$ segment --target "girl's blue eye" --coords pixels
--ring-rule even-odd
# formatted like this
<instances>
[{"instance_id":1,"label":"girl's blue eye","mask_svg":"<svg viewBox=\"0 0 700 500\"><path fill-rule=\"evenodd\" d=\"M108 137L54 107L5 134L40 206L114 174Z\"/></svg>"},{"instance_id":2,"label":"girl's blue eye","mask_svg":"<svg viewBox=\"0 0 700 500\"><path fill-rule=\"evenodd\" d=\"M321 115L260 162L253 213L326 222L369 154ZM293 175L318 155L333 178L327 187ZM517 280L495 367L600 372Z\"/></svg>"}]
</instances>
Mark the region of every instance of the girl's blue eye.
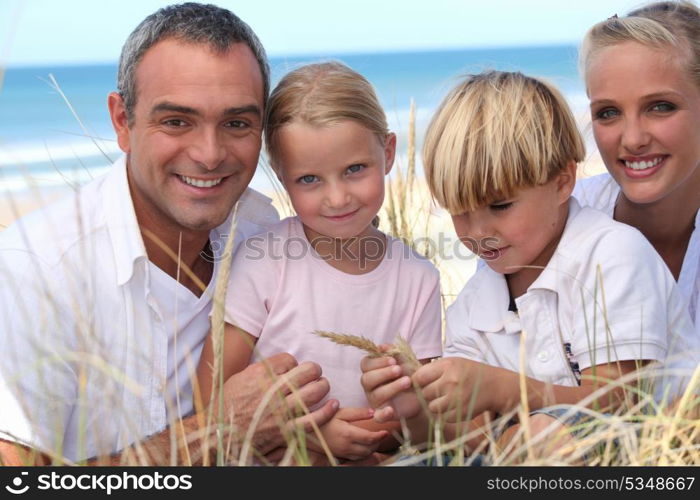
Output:
<instances>
[{"instance_id":1,"label":"girl's blue eye","mask_svg":"<svg viewBox=\"0 0 700 500\"><path fill-rule=\"evenodd\" d=\"M361 164L356 164L349 166L347 169L348 172L352 173L356 173L360 171L365 168L365 166Z\"/></svg>"},{"instance_id":2,"label":"girl's blue eye","mask_svg":"<svg viewBox=\"0 0 700 500\"><path fill-rule=\"evenodd\" d=\"M614 108L605 108L601 110L600 110L595 113L595 118L598 119L603 120L607 120L613 118L619 114L617 110Z\"/></svg>"},{"instance_id":3,"label":"girl's blue eye","mask_svg":"<svg viewBox=\"0 0 700 500\"><path fill-rule=\"evenodd\" d=\"M302 184L309 184L314 183L317 179L318 178L314 175L304 175L298 179L298 182Z\"/></svg>"},{"instance_id":4,"label":"girl's blue eye","mask_svg":"<svg viewBox=\"0 0 700 500\"><path fill-rule=\"evenodd\" d=\"M511 202L508 202L504 203L494 204L490 205L491 210L496 211L502 211L506 210L511 207L513 203Z\"/></svg>"}]
</instances>

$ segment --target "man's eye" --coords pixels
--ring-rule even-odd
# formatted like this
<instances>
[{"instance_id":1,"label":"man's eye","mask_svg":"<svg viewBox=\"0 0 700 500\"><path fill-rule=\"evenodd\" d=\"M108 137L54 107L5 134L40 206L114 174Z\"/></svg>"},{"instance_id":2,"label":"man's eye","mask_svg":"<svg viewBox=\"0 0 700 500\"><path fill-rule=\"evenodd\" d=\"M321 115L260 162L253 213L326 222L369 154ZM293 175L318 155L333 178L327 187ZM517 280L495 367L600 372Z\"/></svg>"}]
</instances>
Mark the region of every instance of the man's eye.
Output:
<instances>
[{"instance_id":1,"label":"man's eye","mask_svg":"<svg viewBox=\"0 0 700 500\"><path fill-rule=\"evenodd\" d=\"M350 173L355 173L359 172L365 168L365 165L361 164L355 164L348 167L347 170Z\"/></svg>"},{"instance_id":2,"label":"man's eye","mask_svg":"<svg viewBox=\"0 0 700 500\"><path fill-rule=\"evenodd\" d=\"M512 202L505 202L507 203L502 203L494 204L490 205L491 210L496 211L502 211L506 210L512 206Z\"/></svg>"},{"instance_id":3,"label":"man's eye","mask_svg":"<svg viewBox=\"0 0 700 500\"><path fill-rule=\"evenodd\" d=\"M164 125L171 127L179 128L180 127L186 126L187 124L184 120L178 119L168 119L163 122Z\"/></svg>"},{"instance_id":4,"label":"man's eye","mask_svg":"<svg viewBox=\"0 0 700 500\"><path fill-rule=\"evenodd\" d=\"M317 178L315 175L304 175L298 179L298 182L302 184L311 184L315 182L316 182Z\"/></svg>"},{"instance_id":5,"label":"man's eye","mask_svg":"<svg viewBox=\"0 0 700 500\"><path fill-rule=\"evenodd\" d=\"M244 121L238 120L232 120L227 122L225 126L231 128L242 129L240 128L245 128L249 125Z\"/></svg>"}]
</instances>

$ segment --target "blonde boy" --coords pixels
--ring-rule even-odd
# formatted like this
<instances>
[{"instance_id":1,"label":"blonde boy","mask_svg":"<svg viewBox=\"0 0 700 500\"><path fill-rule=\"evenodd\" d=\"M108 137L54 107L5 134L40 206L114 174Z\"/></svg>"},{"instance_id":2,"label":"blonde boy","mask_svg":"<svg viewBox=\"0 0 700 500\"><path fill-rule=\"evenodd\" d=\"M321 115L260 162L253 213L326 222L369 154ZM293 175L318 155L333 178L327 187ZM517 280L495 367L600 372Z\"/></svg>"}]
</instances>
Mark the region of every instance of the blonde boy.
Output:
<instances>
[{"instance_id":1,"label":"blonde boy","mask_svg":"<svg viewBox=\"0 0 700 500\"><path fill-rule=\"evenodd\" d=\"M693 328L671 274L646 239L636 230L589 208L581 208L571 194L575 182L576 164L584 158L584 147L574 120L562 96L552 86L521 74L490 71L467 78L448 95L430 124L424 147L424 165L429 187L436 201L451 214L457 235L466 246L485 261L448 310L444 358L420 368L410 377L401 375L393 358L363 359L363 384L378 420L407 416L418 439L425 432L425 419L416 398L412 406L401 392L414 385L419 387L433 416L441 415L447 423L458 424L486 414L506 414L526 399L530 411L556 404L581 404L612 412L626 399L623 384L614 382L652 361L664 361L675 348L674 342ZM544 413L530 419L534 430L556 422ZM683 382L669 379L659 386L676 390ZM390 400L400 394L403 399L400 413ZM597 396L593 393L610 382L609 390ZM525 377L526 394L521 394L521 372Z\"/></svg>"}]
</instances>

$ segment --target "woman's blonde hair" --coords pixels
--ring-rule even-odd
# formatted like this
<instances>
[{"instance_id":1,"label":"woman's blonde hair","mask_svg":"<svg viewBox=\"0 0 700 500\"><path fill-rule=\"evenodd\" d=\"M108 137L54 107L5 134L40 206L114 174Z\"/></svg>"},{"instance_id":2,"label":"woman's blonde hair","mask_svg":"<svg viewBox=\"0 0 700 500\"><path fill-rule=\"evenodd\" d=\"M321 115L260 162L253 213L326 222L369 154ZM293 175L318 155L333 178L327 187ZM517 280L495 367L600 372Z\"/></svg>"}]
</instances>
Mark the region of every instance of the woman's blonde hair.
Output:
<instances>
[{"instance_id":1,"label":"woman's blonde hair","mask_svg":"<svg viewBox=\"0 0 700 500\"><path fill-rule=\"evenodd\" d=\"M544 184L571 161L580 162L585 154L585 148L573 116L563 97L555 88L541 81L517 72L490 71L468 77L448 94L440 106L428 128L423 151L424 168L431 193L438 203L452 214L460 214L511 196L516 189Z\"/></svg>"},{"instance_id":2,"label":"woman's blonde hair","mask_svg":"<svg viewBox=\"0 0 700 500\"><path fill-rule=\"evenodd\" d=\"M265 120L265 138L266 148L272 167L276 169L277 160L276 135L280 128L292 122L299 122L314 126L323 126L346 120L354 120L376 134L383 146L388 132L387 120L373 87L364 77L344 64L337 62L326 62L306 65L290 72L283 77L272 92L268 101Z\"/></svg>"},{"instance_id":3,"label":"woman's blonde hair","mask_svg":"<svg viewBox=\"0 0 700 500\"><path fill-rule=\"evenodd\" d=\"M580 49L580 67L585 78L592 58L603 48L630 41L656 48L664 48L673 47L686 57L687 68L696 85L700 86L700 11L696 5L687 1L665 1L652 3L631 11L624 17L613 16L595 25L586 33Z\"/></svg>"}]
</instances>

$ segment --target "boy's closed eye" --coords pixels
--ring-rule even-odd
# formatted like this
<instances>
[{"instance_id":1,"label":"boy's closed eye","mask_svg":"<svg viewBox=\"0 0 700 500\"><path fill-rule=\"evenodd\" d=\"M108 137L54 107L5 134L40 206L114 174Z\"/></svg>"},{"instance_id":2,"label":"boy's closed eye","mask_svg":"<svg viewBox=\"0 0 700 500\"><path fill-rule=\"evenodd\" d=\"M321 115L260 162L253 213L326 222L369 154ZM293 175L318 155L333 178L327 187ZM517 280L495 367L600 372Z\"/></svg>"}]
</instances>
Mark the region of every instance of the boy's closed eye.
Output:
<instances>
[{"instance_id":1,"label":"boy's closed eye","mask_svg":"<svg viewBox=\"0 0 700 500\"><path fill-rule=\"evenodd\" d=\"M513 201L509 201L505 202L506 201L502 202L499 202L489 205L489 208L493 211L504 211L508 209L513 205Z\"/></svg>"}]
</instances>

